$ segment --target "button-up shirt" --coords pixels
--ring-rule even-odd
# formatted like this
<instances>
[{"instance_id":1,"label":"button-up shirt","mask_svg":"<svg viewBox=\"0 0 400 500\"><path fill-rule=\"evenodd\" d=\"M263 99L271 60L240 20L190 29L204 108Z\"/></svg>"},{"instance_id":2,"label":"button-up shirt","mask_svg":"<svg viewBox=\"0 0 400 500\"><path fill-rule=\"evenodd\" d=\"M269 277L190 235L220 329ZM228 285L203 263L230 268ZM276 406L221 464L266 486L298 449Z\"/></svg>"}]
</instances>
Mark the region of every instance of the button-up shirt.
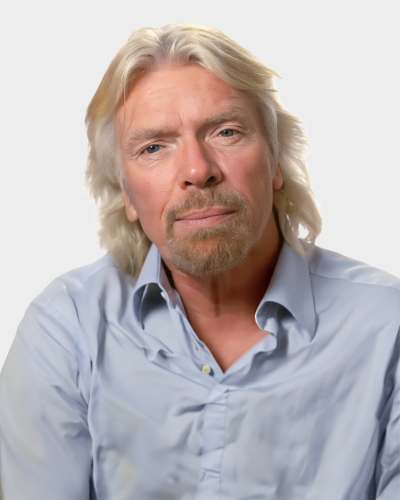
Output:
<instances>
[{"instance_id":1,"label":"button-up shirt","mask_svg":"<svg viewBox=\"0 0 400 500\"><path fill-rule=\"evenodd\" d=\"M0 490L5 500L399 500L400 492L400 280L384 272L315 245L308 245L303 257L284 242L271 279L254 314L254 322L267 334L223 373L207 345L198 337L187 317L180 296L170 284L158 249L152 245L137 280L121 271L108 253L90 265L70 271L56 279L27 307L0 376Z\"/></svg>"}]
</instances>

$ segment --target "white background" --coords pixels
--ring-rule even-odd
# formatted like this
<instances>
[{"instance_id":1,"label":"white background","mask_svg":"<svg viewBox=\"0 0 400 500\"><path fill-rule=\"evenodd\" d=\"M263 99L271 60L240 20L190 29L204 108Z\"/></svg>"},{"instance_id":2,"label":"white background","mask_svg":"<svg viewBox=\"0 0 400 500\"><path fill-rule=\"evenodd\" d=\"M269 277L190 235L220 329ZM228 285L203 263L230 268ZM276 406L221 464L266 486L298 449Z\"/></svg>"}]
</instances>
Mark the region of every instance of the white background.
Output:
<instances>
[{"instance_id":1,"label":"white background","mask_svg":"<svg viewBox=\"0 0 400 500\"><path fill-rule=\"evenodd\" d=\"M1 226L0 291L1 322L0 341L0 368L3 363L23 314L30 301L57 275L95 260L105 252L97 244L97 213L84 185L87 145L83 121L86 107L113 56L132 31L142 26L157 26L172 22L205 24L220 28L282 75L277 84L286 107L302 119L310 142L308 164L312 182L323 216L324 226L318 244L400 275L398 215L400 84L399 57L400 38L398 1L238 1L110 1L57 2L59 1L3 1L0 14L1 114L1 171L0 222Z\"/></svg>"}]
</instances>

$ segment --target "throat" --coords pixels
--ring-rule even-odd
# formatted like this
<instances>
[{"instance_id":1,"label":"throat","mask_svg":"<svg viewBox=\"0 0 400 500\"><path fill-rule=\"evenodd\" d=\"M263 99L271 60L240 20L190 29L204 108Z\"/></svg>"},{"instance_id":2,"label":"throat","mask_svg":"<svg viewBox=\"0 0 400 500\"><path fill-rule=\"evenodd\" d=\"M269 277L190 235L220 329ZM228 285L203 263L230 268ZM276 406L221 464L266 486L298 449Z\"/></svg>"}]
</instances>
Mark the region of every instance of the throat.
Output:
<instances>
[{"instance_id":1,"label":"throat","mask_svg":"<svg viewBox=\"0 0 400 500\"><path fill-rule=\"evenodd\" d=\"M233 330L232 327L223 329L220 326L209 324L206 329L195 328L198 337L205 343L219 365L224 372L249 351L258 343L267 337L269 333L258 328L257 324L254 321L247 325L241 325L240 328L236 327Z\"/></svg>"}]
</instances>

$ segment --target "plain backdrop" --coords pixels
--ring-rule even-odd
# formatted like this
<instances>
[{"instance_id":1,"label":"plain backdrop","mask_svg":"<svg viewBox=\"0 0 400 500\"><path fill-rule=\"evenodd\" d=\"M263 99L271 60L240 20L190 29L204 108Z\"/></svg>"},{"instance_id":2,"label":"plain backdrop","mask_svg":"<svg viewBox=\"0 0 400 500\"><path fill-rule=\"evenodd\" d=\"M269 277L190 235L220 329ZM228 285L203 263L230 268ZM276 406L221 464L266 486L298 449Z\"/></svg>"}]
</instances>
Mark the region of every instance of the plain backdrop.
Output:
<instances>
[{"instance_id":1,"label":"plain backdrop","mask_svg":"<svg viewBox=\"0 0 400 500\"><path fill-rule=\"evenodd\" d=\"M0 368L4 361L20 321L30 301L55 277L73 268L90 263L104 254L97 241L97 209L89 197L84 180L87 151L84 118L86 108L112 58L133 30L145 26L159 26L167 23L182 22L211 25L223 30L282 76L277 83L283 105L302 119L310 144L307 162L313 187L323 218L323 230L317 244L400 275L398 201L400 159L399 146L400 89L398 7L397 1L261 1L254 0L223 2L210 1L186 2L175 0L146 2L110 1L59 2L38 0L34 2L14 0L2 3L0 15L1 111L1 172L0 221L1 225L0 294L1 307Z\"/></svg>"}]
</instances>

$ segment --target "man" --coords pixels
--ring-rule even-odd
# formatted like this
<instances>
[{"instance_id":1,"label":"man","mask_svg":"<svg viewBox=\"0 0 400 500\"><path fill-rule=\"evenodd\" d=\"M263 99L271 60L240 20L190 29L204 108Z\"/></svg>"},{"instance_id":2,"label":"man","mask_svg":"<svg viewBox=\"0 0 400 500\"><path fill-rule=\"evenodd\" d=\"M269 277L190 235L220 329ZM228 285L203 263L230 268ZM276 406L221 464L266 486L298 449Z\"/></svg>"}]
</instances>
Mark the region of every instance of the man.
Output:
<instances>
[{"instance_id":1,"label":"man","mask_svg":"<svg viewBox=\"0 0 400 500\"><path fill-rule=\"evenodd\" d=\"M276 101L272 72L222 33L204 27L169 25L161 28L138 30L115 57L89 107L87 117L90 152L87 176L91 190L100 205L102 219L101 242L109 251L101 260L58 277L33 301L21 323L2 373L0 386L1 490L5 500L161 499L398 500L400 496L400 282L395 277L314 245L321 222L301 157L303 137L299 123Z\"/></svg>"}]
</instances>

